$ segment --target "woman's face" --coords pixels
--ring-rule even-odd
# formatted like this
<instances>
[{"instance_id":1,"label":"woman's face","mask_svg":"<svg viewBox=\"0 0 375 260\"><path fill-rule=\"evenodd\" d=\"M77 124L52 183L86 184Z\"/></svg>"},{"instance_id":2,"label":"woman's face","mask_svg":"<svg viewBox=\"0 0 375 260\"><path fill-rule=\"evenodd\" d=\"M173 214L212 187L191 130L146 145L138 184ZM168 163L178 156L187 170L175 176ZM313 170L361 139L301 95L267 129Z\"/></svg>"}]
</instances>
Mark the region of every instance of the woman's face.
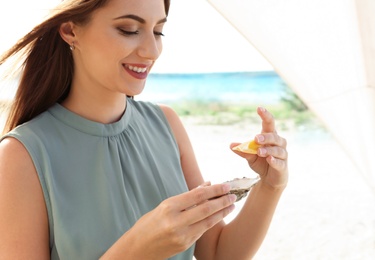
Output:
<instances>
[{"instance_id":1,"label":"woman's face","mask_svg":"<svg viewBox=\"0 0 375 260\"><path fill-rule=\"evenodd\" d=\"M92 14L91 22L83 26L79 26L75 28L75 38L74 42L75 48L73 52L75 64L75 78L77 85L84 85L89 88L95 87L104 88L112 92L118 92L133 96L141 93L144 87L146 78L154 63L161 53L162 49L162 32L166 17L163 0L110 0L105 7L99 9Z\"/></svg>"}]
</instances>

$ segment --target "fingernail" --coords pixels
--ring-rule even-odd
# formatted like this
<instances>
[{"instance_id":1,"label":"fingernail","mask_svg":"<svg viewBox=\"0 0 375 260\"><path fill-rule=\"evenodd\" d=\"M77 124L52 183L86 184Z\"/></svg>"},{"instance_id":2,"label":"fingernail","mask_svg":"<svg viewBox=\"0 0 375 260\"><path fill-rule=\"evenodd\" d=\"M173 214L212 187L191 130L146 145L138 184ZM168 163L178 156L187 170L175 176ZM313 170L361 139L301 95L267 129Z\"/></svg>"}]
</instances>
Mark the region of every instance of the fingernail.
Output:
<instances>
[{"instance_id":1,"label":"fingernail","mask_svg":"<svg viewBox=\"0 0 375 260\"><path fill-rule=\"evenodd\" d=\"M259 109L261 112L265 112L267 110L265 108L261 107L259 107Z\"/></svg>"},{"instance_id":2,"label":"fingernail","mask_svg":"<svg viewBox=\"0 0 375 260\"><path fill-rule=\"evenodd\" d=\"M238 197L234 194L230 194L229 197L229 198L231 202L232 203L236 202L237 198Z\"/></svg>"},{"instance_id":3,"label":"fingernail","mask_svg":"<svg viewBox=\"0 0 375 260\"><path fill-rule=\"evenodd\" d=\"M259 148L259 151L260 155L263 155L261 156L266 155L267 151L265 148Z\"/></svg>"},{"instance_id":4,"label":"fingernail","mask_svg":"<svg viewBox=\"0 0 375 260\"><path fill-rule=\"evenodd\" d=\"M264 142L265 139L263 135L257 135L256 138L257 142L260 143Z\"/></svg>"}]
</instances>

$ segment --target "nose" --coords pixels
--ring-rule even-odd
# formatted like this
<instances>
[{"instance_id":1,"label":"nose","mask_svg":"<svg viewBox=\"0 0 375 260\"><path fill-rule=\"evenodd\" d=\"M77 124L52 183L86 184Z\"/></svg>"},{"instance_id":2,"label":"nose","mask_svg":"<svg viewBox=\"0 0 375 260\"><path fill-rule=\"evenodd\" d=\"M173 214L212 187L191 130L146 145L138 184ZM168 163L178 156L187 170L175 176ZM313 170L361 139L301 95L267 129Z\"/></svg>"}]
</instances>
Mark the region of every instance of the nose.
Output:
<instances>
[{"instance_id":1,"label":"nose","mask_svg":"<svg viewBox=\"0 0 375 260\"><path fill-rule=\"evenodd\" d=\"M153 32L148 34L141 38L141 42L138 49L138 55L143 58L145 58L151 60L156 60L160 55L162 51L162 41L159 36L155 35Z\"/></svg>"}]
</instances>

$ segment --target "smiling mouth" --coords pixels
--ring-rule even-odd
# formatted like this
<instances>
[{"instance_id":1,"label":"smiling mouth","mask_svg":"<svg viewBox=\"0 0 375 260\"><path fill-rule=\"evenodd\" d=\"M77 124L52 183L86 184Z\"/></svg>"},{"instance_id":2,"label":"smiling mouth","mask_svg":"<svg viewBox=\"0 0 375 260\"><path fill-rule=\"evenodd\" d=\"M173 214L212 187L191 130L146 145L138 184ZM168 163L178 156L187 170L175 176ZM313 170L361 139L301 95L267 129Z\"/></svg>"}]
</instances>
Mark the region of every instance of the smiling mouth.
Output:
<instances>
[{"instance_id":1,"label":"smiling mouth","mask_svg":"<svg viewBox=\"0 0 375 260\"><path fill-rule=\"evenodd\" d=\"M141 73L145 73L147 71L147 67L140 67L129 65L125 65L126 68L134 72L141 74Z\"/></svg>"}]
</instances>

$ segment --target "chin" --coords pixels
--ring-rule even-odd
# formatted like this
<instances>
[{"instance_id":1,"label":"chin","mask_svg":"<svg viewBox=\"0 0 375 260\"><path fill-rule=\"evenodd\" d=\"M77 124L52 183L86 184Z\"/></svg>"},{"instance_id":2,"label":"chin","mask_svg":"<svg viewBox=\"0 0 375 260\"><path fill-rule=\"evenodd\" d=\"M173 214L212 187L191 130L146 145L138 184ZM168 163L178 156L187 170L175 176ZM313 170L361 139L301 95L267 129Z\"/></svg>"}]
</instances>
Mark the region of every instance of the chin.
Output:
<instances>
[{"instance_id":1,"label":"chin","mask_svg":"<svg viewBox=\"0 0 375 260\"><path fill-rule=\"evenodd\" d=\"M142 88L134 88L130 90L124 92L125 95L128 96L134 97L135 96L139 95L143 92L144 88L144 86L140 87Z\"/></svg>"}]
</instances>

